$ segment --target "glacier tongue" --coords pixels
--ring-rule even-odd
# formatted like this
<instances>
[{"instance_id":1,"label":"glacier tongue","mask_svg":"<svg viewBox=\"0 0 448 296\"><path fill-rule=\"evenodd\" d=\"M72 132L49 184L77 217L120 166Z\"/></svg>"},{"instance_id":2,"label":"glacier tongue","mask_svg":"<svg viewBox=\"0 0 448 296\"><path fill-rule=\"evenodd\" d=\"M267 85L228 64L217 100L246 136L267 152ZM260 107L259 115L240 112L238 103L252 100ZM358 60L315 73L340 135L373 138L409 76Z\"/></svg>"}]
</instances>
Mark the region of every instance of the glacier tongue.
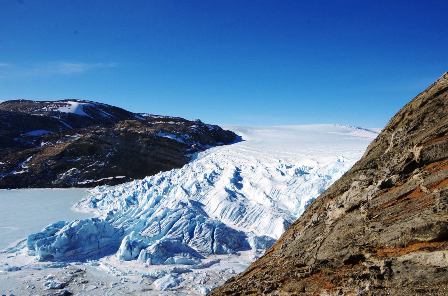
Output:
<instances>
[{"instance_id":1,"label":"glacier tongue","mask_svg":"<svg viewBox=\"0 0 448 296\"><path fill-rule=\"evenodd\" d=\"M376 133L368 130L338 125L313 125L308 126L256 127L236 127L230 128L243 137L243 141L232 145L217 147L198 154L196 158L184 167L116 186L102 186L91 190L89 197L81 201L76 207L81 210L96 212L99 218L88 219L69 223L59 222L49 226L40 233L31 235L28 239L29 251L42 260L58 260L65 261L97 258L114 252L119 260L141 262L149 265L172 264L200 266L201 260L211 255L226 254L235 254L241 251L267 249L296 218L302 214L307 204L314 199L358 160ZM168 288L179 282L170 276L159 282L161 288Z\"/></svg>"}]
</instances>

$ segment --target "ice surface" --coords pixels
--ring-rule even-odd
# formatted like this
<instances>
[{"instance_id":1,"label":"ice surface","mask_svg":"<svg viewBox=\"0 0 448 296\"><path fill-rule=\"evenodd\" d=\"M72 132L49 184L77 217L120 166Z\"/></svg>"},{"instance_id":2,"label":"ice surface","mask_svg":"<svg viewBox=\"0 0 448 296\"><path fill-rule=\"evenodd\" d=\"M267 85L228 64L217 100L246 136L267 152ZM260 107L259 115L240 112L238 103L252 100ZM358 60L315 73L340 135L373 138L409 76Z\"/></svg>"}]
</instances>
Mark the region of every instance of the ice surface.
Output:
<instances>
[{"instance_id":1,"label":"ice surface","mask_svg":"<svg viewBox=\"0 0 448 296\"><path fill-rule=\"evenodd\" d=\"M236 265L240 271L273 243L296 218L302 214L306 206L359 159L368 144L378 134L369 130L337 125L313 125L308 126L252 127L234 127L230 128L242 136L244 141L236 144L213 148L198 154L196 158L184 167L120 185L96 187L77 207L82 210L96 212L98 218L51 225L41 232L28 236L29 250L34 253L42 260L75 260L95 258L115 253L114 257L125 267L128 261L153 266L191 266L192 270L207 269L220 279L205 278L200 281L215 283L232 275ZM172 270L161 274L153 284L159 290L168 290L182 285L191 272L180 275ZM252 254L239 265L238 259L228 268L225 262L213 262L210 258L224 255L231 256L248 251ZM196 282L202 273L196 270L190 280Z\"/></svg>"},{"instance_id":2,"label":"ice surface","mask_svg":"<svg viewBox=\"0 0 448 296\"><path fill-rule=\"evenodd\" d=\"M4 249L33 232L38 231L50 223L63 219L69 220L90 217L93 214L75 212L71 208L73 204L85 197L87 190L83 189L15 189L13 190L0 190L0 249Z\"/></svg>"},{"instance_id":3,"label":"ice surface","mask_svg":"<svg viewBox=\"0 0 448 296\"><path fill-rule=\"evenodd\" d=\"M165 291L171 288L173 288L179 285L180 282L182 281L181 278L180 278L174 274L168 274L155 281L154 282L153 284L158 290Z\"/></svg>"},{"instance_id":4,"label":"ice surface","mask_svg":"<svg viewBox=\"0 0 448 296\"><path fill-rule=\"evenodd\" d=\"M54 223L48 226L41 232L29 235L27 241L28 248L31 254L36 256L38 261L81 261L91 259L97 259L111 254L117 251L123 234L122 229L116 229L106 221L95 218L89 218L91 219L77 220L69 223L62 221Z\"/></svg>"}]
</instances>

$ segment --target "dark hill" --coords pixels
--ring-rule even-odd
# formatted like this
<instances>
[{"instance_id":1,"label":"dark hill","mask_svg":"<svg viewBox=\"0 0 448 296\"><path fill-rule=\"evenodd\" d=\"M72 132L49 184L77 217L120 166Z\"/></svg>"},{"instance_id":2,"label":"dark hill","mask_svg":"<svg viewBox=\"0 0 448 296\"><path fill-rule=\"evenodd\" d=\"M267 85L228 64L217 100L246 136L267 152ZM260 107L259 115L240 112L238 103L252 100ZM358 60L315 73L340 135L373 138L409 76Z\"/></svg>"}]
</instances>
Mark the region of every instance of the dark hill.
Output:
<instances>
[{"instance_id":1,"label":"dark hill","mask_svg":"<svg viewBox=\"0 0 448 296\"><path fill-rule=\"evenodd\" d=\"M45 101L13 100L0 103L0 188L47 187L89 187L102 184L115 184L152 175L158 172L180 167L187 163L195 153L214 146L232 143L238 140L238 136L232 132L224 130L218 126L205 124L200 121L191 121L175 117L133 113L117 107L90 101L73 100Z\"/></svg>"}]
</instances>

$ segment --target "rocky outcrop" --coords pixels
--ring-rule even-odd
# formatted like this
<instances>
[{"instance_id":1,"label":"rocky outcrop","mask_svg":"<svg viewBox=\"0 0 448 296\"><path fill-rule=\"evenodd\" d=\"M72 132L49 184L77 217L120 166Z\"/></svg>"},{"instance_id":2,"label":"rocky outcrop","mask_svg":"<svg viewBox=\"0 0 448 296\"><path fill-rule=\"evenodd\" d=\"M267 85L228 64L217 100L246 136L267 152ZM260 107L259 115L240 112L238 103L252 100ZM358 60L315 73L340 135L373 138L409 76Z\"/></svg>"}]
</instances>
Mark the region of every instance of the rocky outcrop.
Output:
<instances>
[{"instance_id":1,"label":"rocky outcrop","mask_svg":"<svg viewBox=\"0 0 448 296\"><path fill-rule=\"evenodd\" d=\"M133 113L113 106L89 101L72 100L56 101L37 101L17 100L0 103L0 188L47 187L89 187L105 184L112 185L155 174L185 165L195 153L213 146L232 143L239 139L233 132L223 130L219 126L205 124L198 120L190 121L181 118Z\"/></svg>"},{"instance_id":2,"label":"rocky outcrop","mask_svg":"<svg viewBox=\"0 0 448 296\"><path fill-rule=\"evenodd\" d=\"M261 258L252 264L245 272L230 280L223 286L214 290L210 295L432 295L448 295L448 74L446 74L415 98L394 116L382 132L368 148L361 160L356 163L352 169L325 191Z\"/></svg>"}]
</instances>

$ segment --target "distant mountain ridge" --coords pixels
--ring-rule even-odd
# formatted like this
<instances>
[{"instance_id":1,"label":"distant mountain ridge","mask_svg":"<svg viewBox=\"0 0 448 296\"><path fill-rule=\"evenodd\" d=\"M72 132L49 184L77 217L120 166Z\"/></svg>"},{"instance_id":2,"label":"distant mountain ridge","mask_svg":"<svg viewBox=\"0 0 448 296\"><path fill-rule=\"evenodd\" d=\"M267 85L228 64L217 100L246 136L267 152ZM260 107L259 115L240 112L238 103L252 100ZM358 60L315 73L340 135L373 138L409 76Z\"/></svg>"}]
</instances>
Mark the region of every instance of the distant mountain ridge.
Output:
<instances>
[{"instance_id":1,"label":"distant mountain ridge","mask_svg":"<svg viewBox=\"0 0 448 296\"><path fill-rule=\"evenodd\" d=\"M193 154L213 146L233 143L240 138L232 132L224 130L218 126L205 124L199 120L191 121L177 117L135 113L110 105L84 100L39 101L23 100L13 100L0 103L0 188L45 187L87 187L105 184L116 184L179 167L187 163Z\"/></svg>"}]
</instances>

